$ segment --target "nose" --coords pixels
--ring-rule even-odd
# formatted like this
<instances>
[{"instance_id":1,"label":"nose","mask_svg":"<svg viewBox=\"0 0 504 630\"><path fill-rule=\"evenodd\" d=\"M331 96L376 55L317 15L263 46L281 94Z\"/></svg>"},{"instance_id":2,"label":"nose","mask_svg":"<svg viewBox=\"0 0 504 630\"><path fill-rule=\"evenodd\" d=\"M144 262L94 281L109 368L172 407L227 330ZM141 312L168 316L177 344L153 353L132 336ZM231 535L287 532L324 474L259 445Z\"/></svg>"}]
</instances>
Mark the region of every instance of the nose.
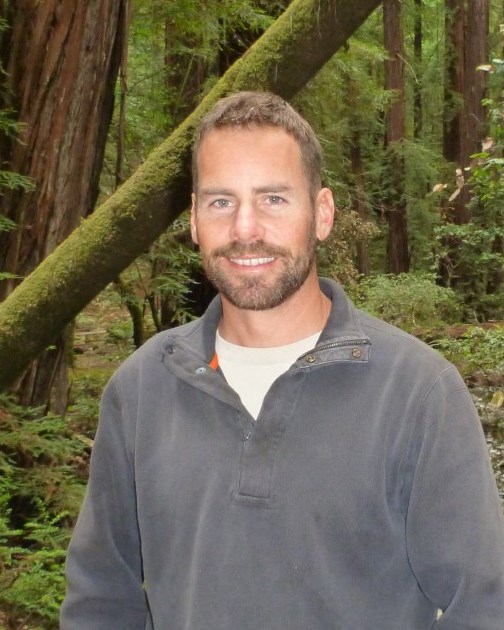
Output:
<instances>
[{"instance_id":1,"label":"nose","mask_svg":"<svg viewBox=\"0 0 504 630\"><path fill-rule=\"evenodd\" d=\"M258 240L262 240L264 236L265 228L258 211L254 204L248 203L241 203L233 215L233 219L230 230L230 236L232 241L247 242L252 242Z\"/></svg>"}]
</instances>

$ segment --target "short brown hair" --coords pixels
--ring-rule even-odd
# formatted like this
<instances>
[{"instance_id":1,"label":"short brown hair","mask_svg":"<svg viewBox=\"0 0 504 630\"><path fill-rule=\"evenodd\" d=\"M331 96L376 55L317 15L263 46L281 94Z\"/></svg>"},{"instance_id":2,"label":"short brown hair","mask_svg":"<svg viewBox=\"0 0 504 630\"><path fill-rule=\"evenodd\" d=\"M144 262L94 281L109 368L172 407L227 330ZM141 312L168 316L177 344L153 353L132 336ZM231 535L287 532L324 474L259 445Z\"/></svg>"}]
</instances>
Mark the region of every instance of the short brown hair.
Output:
<instances>
[{"instance_id":1,"label":"short brown hair","mask_svg":"<svg viewBox=\"0 0 504 630\"><path fill-rule=\"evenodd\" d=\"M242 91L220 99L212 110L204 116L197 128L193 147L192 164L193 190L197 190L198 173L197 156L202 143L207 134L214 129L229 127L244 128L255 126L272 126L282 128L297 141L300 149L302 168L308 182L311 200L314 201L321 186L321 176L323 159L321 146L313 130L304 118L297 112L282 98L272 93L262 92Z\"/></svg>"}]
</instances>

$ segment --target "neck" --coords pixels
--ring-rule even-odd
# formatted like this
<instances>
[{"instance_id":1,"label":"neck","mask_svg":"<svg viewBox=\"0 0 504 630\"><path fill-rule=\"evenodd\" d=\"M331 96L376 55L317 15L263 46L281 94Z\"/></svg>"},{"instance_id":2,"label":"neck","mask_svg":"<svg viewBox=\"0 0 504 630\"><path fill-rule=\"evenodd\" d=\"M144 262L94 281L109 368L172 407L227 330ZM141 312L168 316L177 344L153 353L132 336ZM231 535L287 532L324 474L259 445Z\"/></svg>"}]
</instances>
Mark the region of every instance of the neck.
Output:
<instances>
[{"instance_id":1,"label":"neck","mask_svg":"<svg viewBox=\"0 0 504 630\"><path fill-rule=\"evenodd\" d=\"M242 310L233 305L222 296L222 317L219 327L219 332L222 337L229 342L248 347L271 347L289 344L319 332L325 326L331 307L331 302L320 290L317 276L314 271L296 293L277 307L262 311Z\"/></svg>"}]
</instances>

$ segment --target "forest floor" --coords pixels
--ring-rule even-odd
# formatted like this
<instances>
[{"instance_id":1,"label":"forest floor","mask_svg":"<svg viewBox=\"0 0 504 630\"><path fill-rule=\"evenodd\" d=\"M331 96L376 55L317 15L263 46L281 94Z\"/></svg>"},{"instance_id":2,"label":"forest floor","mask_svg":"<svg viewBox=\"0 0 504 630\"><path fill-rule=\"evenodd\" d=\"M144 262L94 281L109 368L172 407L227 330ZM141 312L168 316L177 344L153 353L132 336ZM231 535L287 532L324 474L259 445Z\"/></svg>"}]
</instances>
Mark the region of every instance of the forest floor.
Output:
<instances>
[{"instance_id":1,"label":"forest floor","mask_svg":"<svg viewBox=\"0 0 504 630\"><path fill-rule=\"evenodd\" d=\"M109 287L90 303L78 317L76 323L74 345L74 371L78 376L94 370L102 371L106 375L112 373L116 368L134 349L132 341L131 319L127 310L122 304L119 296Z\"/></svg>"}]
</instances>

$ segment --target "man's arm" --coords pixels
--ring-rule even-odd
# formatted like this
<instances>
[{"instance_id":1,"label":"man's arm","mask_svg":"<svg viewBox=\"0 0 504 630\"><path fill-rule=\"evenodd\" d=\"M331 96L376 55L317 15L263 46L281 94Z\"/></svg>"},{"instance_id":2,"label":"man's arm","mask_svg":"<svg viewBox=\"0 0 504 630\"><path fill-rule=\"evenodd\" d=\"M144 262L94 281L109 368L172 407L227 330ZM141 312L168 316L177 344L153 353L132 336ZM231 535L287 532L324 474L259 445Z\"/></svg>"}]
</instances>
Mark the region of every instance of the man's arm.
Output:
<instances>
[{"instance_id":1,"label":"man's arm","mask_svg":"<svg viewBox=\"0 0 504 630\"><path fill-rule=\"evenodd\" d=\"M142 585L142 567L140 543L137 520L133 463L126 443L123 412L113 380L107 387L102 400L99 425L92 453L90 478L84 503L68 550L67 563L67 593L61 611L61 630L109 630L114 627L123 630L145 630L148 613L145 594Z\"/></svg>"},{"instance_id":2,"label":"man's arm","mask_svg":"<svg viewBox=\"0 0 504 630\"><path fill-rule=\"evenodd\" d=\"M407 518L407 541L409 558L421 589L444 613L434 627L445 630L502 630L504 626L504 519L481 425L468 392L456 371L449 369L443 373L425 400L417 419L417 430L410 455L411 469L411 492Z\"/></svg>"}]
</instances>

